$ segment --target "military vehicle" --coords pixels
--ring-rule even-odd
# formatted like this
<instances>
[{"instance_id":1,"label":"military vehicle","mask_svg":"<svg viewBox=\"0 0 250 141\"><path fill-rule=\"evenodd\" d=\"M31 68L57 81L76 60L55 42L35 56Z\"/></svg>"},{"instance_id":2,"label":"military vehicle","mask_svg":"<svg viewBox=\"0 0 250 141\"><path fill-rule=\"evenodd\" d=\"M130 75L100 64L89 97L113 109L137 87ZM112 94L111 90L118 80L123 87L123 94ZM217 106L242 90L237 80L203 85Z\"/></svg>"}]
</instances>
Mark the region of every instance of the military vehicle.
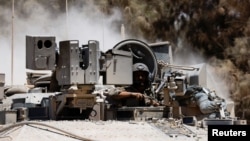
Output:
<instances>
[{"instance_id":1,"label":"military vehicle","mask_svg":"<svg viewBox=\"0 0 250 141\"><path fill-rule=\"evenodd\" d=\"M174 140L178 137L181 140L207 140L206 133L206 129L208 125L239 125L246 124L246 121L234 116L234 104L218 96L215 91L210 90L207 86L207 71L205 63L191 66L182 66L173 64L173 56L170 42L147 43L134 39L127 39L118 43L112 48L105 52L101 51L99 47L99 42L95 40L89 40L85 45L79 45L79 40L67 40L56 43L56 37L52 36L26 36L26 54L27 84L25 89L4 86L4 74L0 74L0 98L2 102L1 107L1 124L3 124L0 134L1 139L7 136L15 137L8 131L16 126L27 125L35 125L40 126L44 124L49 128L60 128L63 133L73 137L77 140L118 140L125 140L129 139L144 140ZM149 86L144 96L160 104L156 106L151 105L147 106L124 105L119 107L113 106L113 102L108 100L108 93L118 87L128 86L133 84L133 66L138 63L146 66L148 73ZM101 122L101 129L93 125ZM67 127L57 126L57 122L64 124ZM97 130L97 135L89 134ZM122 130L124 134L119 133L117 130ZM69 133L70 131L74 131L74 135ZM62 131L63 128L69 132Z\"/></svg>"}]
</instances>

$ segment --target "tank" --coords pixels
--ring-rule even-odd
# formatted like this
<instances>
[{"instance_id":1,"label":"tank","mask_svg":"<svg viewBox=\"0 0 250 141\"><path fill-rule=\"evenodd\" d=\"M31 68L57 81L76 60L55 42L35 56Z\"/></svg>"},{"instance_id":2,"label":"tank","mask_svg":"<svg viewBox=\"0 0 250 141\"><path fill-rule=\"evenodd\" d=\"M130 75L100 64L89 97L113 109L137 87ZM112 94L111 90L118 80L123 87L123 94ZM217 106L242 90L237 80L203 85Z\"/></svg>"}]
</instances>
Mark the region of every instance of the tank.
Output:
<instances>
[{"instance_id":1,"label":"tank","mask_svg":"<svg viewBox=\"0 0 250 141\"><path fill-rule=\"evenodd\" d=\"M27 84L26 89L15 89L15 86L4 88L4 74L0 76L0 81L1 119L10 119L9 121L3 120L0 132L0 137L4 139L12 138L18 140L26 140L27 137L33 140L53 140L57 139L68 140L164 140L207 140L208 125L245 125L246 121L234 116L234 103L229 103L207 87L206 67L205 63L192 66L181 66L173 64L172 48L169 42L161 42L148 44L142 41L134 39L130 39L124 40L118 43L111 49L105 52L100 51L99 42L95 40L89 40L85 45L79 45L79 40L71 40L59 41L58 47L56 43L56 37L50 36L26 36L26 51ZM136 83L135 78L135 68L143 70L146 77L144 91L127 91L126 88ZM129 96L124 99L116 99L124 92ZM143 100L143 104L138 100L136 96L140 96ZM138 83L138 86L143 84Z\"/></svg>"}]
</instances>

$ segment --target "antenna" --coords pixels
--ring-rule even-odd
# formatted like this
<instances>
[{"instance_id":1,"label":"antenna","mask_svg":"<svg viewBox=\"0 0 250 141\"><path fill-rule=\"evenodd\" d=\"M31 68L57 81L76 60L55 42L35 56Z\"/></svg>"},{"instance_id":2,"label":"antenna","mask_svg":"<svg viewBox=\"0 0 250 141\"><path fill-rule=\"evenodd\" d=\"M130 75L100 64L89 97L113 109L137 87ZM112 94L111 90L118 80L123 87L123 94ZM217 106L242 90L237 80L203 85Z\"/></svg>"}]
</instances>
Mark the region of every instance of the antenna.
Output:
<instances>
[{"instance_id":1,"label":"antenna","mask_svg":"<svg viewBox=\"0 0 250 141\"><path fill-rule=\"evenodd\" d=\"M68 40L68 0L64 1L67 3L65 3L66 15L66 37Z\"/></svg>"},{"instance_id":2,"label":"antenna","mask_svg":"<svg viewBox=\"0 0 250 141\"><path fill-rule=\"evenodd\" d=\"M105 10L103 6L102 20L102 31L103 45L103 52L104 50L104 43L105 43L104 39L105 41L104 36L104 31L105 33L104 28L104 23L105 25L104 21L105 23L104 18L104 10Z\"/></svg>"},{"instance_id":3,"label":"antenna","mask_svg":"<svg viewBox=\"0 0 250 141\"><path fill-rule=\"evenodd\" d=\"M121 35L122 39L126 39L125 30L124 24L122 24L121 27Z\"/></svg>"},{"instance_id":4,"label":"antenna","mask_svg":"<svg viewBox=\"0 0 250 141\"><path fill-rule=\"evenodd\" d=\"M13 66L14 62L13 64L14 60L14 57L13 59L14 55L14 0L12 0L12 36L11 51L11 85L13 85L13 72L14 64Z\"/></svg>"}]
</instances>

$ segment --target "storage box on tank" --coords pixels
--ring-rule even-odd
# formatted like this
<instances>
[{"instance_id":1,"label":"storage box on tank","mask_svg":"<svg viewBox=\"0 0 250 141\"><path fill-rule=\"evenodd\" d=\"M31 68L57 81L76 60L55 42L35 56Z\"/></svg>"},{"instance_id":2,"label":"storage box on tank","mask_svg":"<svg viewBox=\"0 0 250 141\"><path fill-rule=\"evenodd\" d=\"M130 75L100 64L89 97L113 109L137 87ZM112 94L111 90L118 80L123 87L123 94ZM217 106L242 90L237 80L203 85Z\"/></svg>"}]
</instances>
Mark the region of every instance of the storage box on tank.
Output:
<instances>
[{"instance_id":1,"label":"storage box on tank","mask_svg":"<svg viewBox=\"0 0 250 141\"><path fill-rule=\"evenodd\" d=\"M17 114L15 110L12 110L8 111L0 111L0 124L7 124L16 123L17 119Z\"/></svg>"},{"instance_id":2,"label":"storage box on tank","mask_svg":"<svg viewBox=\"0 0 250 141\"><path fill-rule=\"evenodd\" d=\"M5 74L4 73L0 73L0 86L3 86L5 83Z\"/></svg>"},{"instance_id":3,"label":"storage box on tank","mask_svg":"<svg viewBox=\"0 0 250 141\"><path fill-rule=\"evenodd\" d=\"M4 73L0 73L0 102L2 102L2 100L4 97L4 92L5 78L5 74Z\"/></svg>"},{"instance_id":4,"label":"storage box on tank","mask_svg":"<svg viewBox=\"0 0 250 141\"><path fill-rule=\"evenodd\" d=\"M131 52L124 51L120 50L113 50L113 56L108 58L107 61L106 80L106 84L113 85L113 84L124 85L128 85L132 84L132 75L133 77L132 71L132 67L133 63L132 56Z\"/></svg>"},{"instance_id":5,"label":"storage box on tank","mask_svg":"<svg viewBox=\"0 0 250 141\"><path fill-rule=\"evenodd\" d=\"M0 86L0 104L4 98L4 87L2 86Z\"/></svg>"}]
</instances>

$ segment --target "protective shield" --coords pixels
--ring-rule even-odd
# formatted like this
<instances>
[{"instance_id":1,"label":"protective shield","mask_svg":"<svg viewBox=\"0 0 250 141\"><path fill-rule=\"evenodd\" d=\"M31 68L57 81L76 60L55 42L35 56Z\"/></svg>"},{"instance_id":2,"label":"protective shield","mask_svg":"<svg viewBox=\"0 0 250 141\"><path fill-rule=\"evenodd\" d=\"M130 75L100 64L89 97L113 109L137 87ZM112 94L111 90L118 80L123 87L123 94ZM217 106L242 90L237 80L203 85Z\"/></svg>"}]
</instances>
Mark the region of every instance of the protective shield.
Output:
<instances>
[{"instance_id":1,"label":"protective shield","mask_svg":"<svg viewBox=\"0 0 250 141\"><path fill-rule=\"evenodd\" d=\"M134 39L130 39L122 41L115 45L113 49L117 50L121 50L131 52L133 56L133 64L138 63L144 63L148 67L150 74L150 78L151 82L153 82L155 78L155 76L157 72L157 60L154 53L150 47L145 43L141 41Z\"/></svg>"}]
</instances>

